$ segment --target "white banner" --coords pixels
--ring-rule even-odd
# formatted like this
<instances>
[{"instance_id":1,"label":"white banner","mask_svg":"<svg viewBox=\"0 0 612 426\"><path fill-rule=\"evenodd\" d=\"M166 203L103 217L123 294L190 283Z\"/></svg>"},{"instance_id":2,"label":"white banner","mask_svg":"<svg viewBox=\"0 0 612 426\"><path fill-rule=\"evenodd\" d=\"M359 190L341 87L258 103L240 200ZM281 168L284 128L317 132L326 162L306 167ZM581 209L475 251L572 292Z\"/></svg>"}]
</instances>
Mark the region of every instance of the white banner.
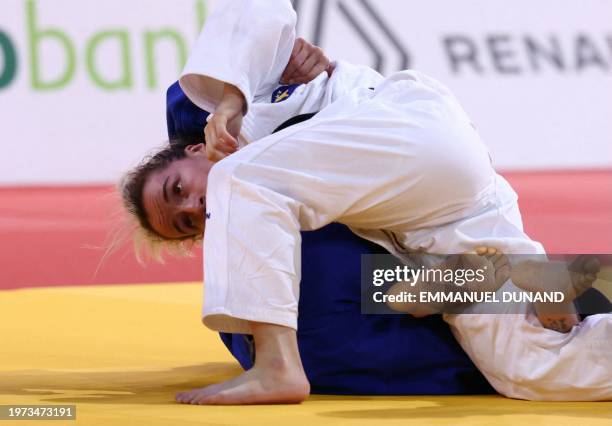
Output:
<instances>
[{"instance_id":1,"label":"white banner","mask_svg":"<svg viewBox=\"0 0 612 426\"><path fill-rule=\"evenodd\" d=\"M299 16L298 33L323 47L330 57L368 64L387 74L403 67L417 68L441 80L457 94L490 147L498 169L600 168L612 165L612 2L605 0L513 0L293 0ZM208 10L215 3L202 0L121 0L91 1L63 0L3 0L0 15L0 111L2 118L2 155L0 159L0 184L41 184L111 182L147 152L165 141L165 88L175 80Z\"/></svg>"}]
</instances>

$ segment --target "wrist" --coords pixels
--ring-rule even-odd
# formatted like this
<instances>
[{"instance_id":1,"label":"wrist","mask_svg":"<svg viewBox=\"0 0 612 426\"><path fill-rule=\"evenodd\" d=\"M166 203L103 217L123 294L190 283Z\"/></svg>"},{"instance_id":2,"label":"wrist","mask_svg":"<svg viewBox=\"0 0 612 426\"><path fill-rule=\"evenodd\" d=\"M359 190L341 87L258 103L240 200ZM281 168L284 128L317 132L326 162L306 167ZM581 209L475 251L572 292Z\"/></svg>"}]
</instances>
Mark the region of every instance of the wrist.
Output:
<instances>
[{"instance_id":1,"label":"wrist","mask_svg":"<svg viewBox=\"0 0 612 426\"><path fill-rule=\"evenodd\" d=\"M237 87L226 83L223 89L223 93L221 101L217 109L217 112L225 113L229 113L229 115L235 115L239 113L246 114L247 104L243 94Z\"/></svg>"}]
</instances>

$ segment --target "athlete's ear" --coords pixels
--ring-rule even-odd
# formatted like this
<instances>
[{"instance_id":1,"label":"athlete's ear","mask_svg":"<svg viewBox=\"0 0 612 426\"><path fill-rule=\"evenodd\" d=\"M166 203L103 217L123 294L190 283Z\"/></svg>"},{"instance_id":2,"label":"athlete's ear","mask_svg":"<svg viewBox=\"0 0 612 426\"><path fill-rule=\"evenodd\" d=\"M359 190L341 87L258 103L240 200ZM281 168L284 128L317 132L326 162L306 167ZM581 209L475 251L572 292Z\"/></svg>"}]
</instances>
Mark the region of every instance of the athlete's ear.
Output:
<instances>
[{"instance_id":1,"label":"athlete's ear","mask_svg":"<svg viewBox=\"0 0 612 426\"><path fill-rule=\"evenodd\" d=\"M188 157L201 156L203 155L206 156L206 152L205 145L204 143L199 143L197 144L189 145L185 148L185 152Z\"/></svg>"}]
</instances>

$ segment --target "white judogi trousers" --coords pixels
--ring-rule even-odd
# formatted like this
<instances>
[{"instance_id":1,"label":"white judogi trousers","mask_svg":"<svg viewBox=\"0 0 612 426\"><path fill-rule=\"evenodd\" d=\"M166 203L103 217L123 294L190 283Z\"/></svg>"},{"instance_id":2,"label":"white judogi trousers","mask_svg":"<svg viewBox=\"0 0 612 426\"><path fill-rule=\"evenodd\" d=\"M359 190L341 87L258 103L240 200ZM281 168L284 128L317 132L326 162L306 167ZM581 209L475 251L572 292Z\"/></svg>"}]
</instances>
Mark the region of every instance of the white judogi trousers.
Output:
<instances>
[{"instance_id":1,"label":"white judogi trousers","mask_svg":"<svg viewBox=\"0 0 612 426\"><path fill-rule=\"evenodd\" d=\"M516 254L544 253L541 245L530 240L523 232L514 191L492 169L486 150L459 105L433 81L408 71L393 76L375 90L359 90L331 105L311 120L250 145L215 166L209 177L205 245L206 279L203 322L211 328L223 331L250 333L249 321L267 322L296 328L300 273L300 230L318 229L334 220L348 225L359 234L401 255L380 230L391 231L407 250L425 250L435 253L461 253L486 244ZM459 342L494 387L504 395L527 399L592 400L612 398L612 362L606 354L612 349L612 315L592 316L567 335L542 328L528 305L513 304L508 314L473 314L445 316Z\"/></svg>"},{"instance_id":2,"label":"white judogi trousers","mask_svg":"<svg viewBox=\"0 0 612 426\"><path fill-rule=\"evenodd\" d=\"M373 90L363 87L344 91L317 105L323 109L313 119L252 143L214 166L208 181L205 241L205 286L203 322L213 330L249 333L251 320L296 328L300 273L300 230L318 229L333 221L344 223L361 236L379 244L401 257L404 251L420 250L445 254L466 252L480 245L490 245L510 254L543 253L543 247L524 235L515 193L504 179L493 171L488 152L461 106L445 87L432 79L415 72L400 72L386 79ZM478 306L473 307L475 314L445 316L459 342L494 387L504 395L518 398L549 400L589 400L612 399L612 315L594 315L566 335L541 328L529 305L513 304L506 315L477 314ZM228 1L209 18L180 82L191 100L205 109L214 110L224 81L239 87L249 104L249 113L256 111L253 101L274 87L287 62L295 33L295 16L288 2L261 0Z\"/></svg>"}]
</instances>

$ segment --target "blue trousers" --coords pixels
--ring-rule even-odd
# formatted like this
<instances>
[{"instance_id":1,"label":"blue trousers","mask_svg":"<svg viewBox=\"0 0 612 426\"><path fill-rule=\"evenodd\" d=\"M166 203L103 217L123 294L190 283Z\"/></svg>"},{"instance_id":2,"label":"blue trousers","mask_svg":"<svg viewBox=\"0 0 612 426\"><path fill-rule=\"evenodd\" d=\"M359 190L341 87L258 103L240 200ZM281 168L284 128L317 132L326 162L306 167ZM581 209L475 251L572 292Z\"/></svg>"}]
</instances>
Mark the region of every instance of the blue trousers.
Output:
<instances>
[{"instance_id":1,"label":"blue trousers","mask_svg":"<svg viewBox=\"0 0 612 426\"><path fill-rule=\"evenodd\" d=\"M320 230L302 233L302 278L300 286L299 316L297 337L301 358L314 394L358 394L381 395L422 394L481 394L494 392L455 340L448 327L438 315L417 320L409 315L361 315L360 254L387 253L384 249L354 235L344 225L332 224ZM246 370L252 367L255 355L252 336L221 333L222 340L233 355Z\"/></svg>"}]
</instances>

